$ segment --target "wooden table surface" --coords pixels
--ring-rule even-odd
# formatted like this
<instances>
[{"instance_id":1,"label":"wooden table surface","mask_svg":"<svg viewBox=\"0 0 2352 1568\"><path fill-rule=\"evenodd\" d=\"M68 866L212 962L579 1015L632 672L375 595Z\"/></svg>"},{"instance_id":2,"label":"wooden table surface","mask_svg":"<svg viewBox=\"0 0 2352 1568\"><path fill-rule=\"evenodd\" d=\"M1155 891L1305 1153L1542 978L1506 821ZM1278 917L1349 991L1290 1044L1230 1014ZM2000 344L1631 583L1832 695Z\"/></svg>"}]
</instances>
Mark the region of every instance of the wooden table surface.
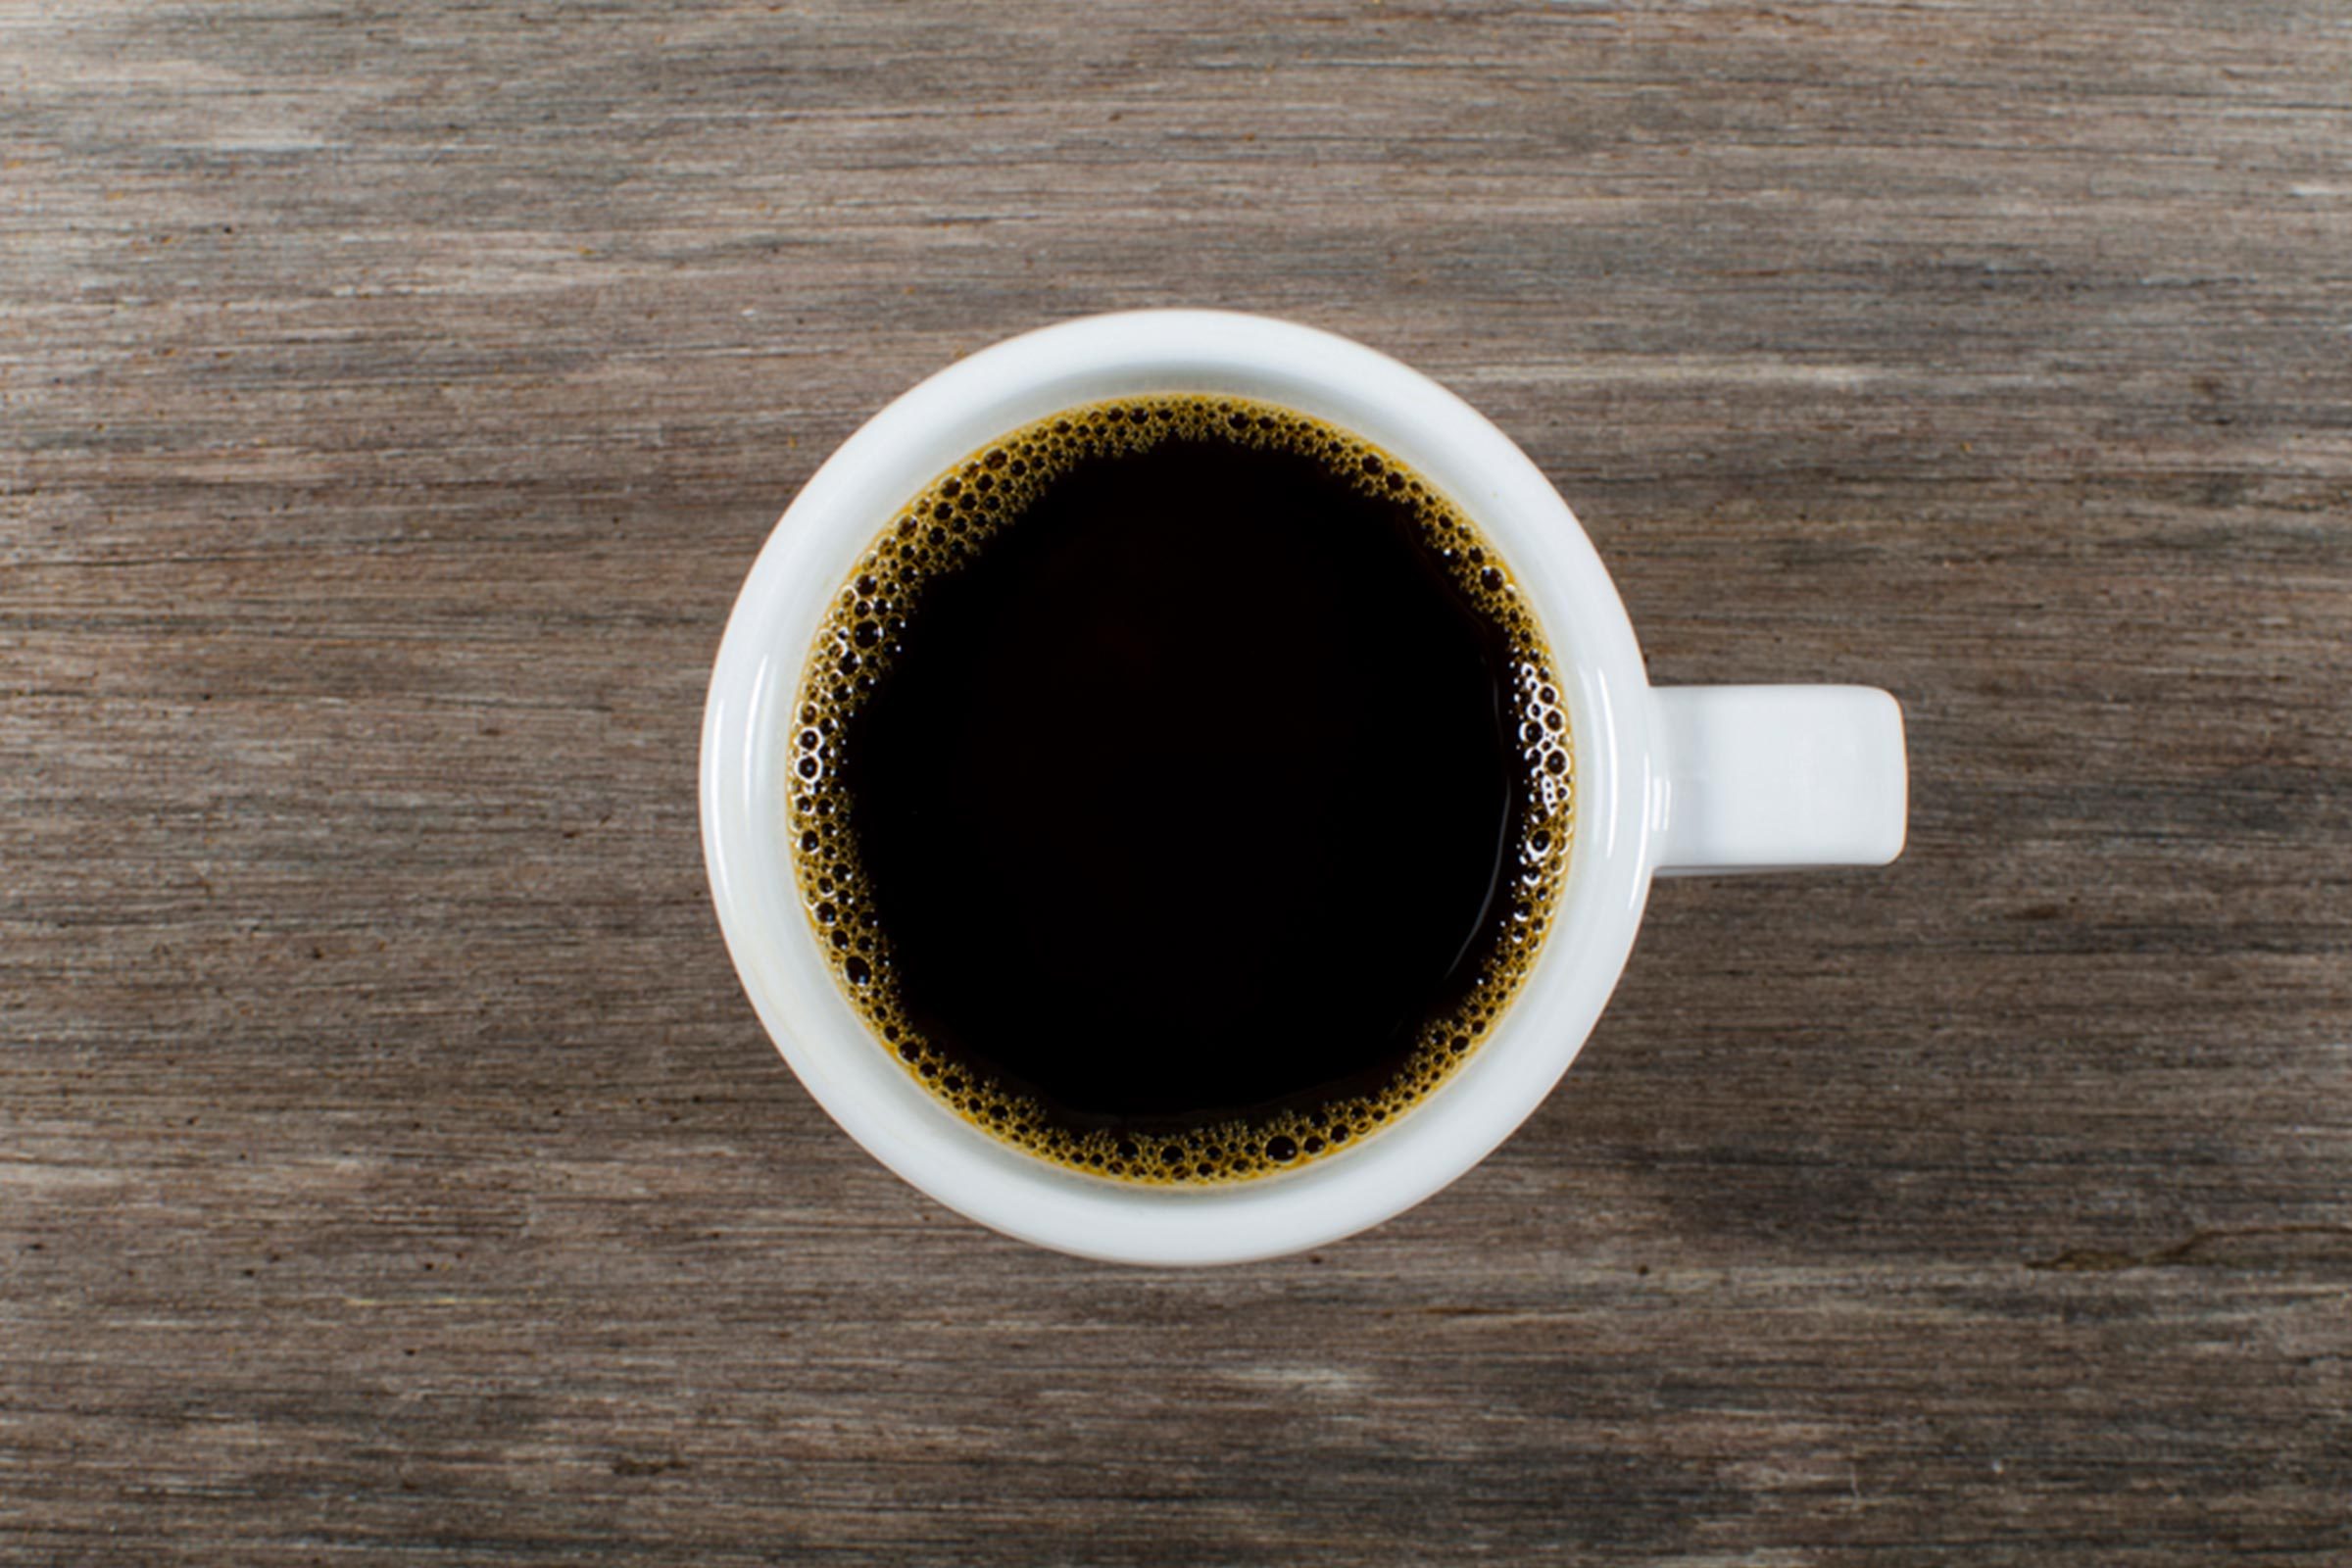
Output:
<instances>
[{"instance_id":1,"label":"wooden table surface","mask_svg":"<svg viewBox=\"0 0 2352 1568\"><path fill-rule=\"evenodd\" d=\"M2352 1561L2352 20L2341 0L1391 6L171 3L0 4L0 1560L33 1563L2172 1563ZM1310 1256L1209 1273L1128 1271L1037 1252L963 1222L894 1180L820 1114L769 1046L734 979L703 885L694 787L700 698L730 599L776 514L832 446L911 381L1001 335L1090 310L1183 303L1255 308L1344 331L1422 367L1483 407L1556 479L1613 566L1660 681L1851 679L1899 693L1913 741L1912 846L1890 872L1665 884L1612 1008L1551 1102L1483 1167L1404 1218Z\"/></svg>"}]
</instances>

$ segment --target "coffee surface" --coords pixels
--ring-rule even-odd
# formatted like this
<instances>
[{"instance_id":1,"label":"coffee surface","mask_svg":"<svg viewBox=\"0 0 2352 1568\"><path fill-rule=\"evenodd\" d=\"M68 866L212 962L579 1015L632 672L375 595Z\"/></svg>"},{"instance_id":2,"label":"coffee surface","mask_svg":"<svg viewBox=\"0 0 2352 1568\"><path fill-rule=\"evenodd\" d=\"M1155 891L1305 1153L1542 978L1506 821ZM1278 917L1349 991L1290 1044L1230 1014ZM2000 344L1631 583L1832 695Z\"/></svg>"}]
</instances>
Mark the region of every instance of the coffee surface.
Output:
<instances>
[{"instance_id":1,"label":"coffee surface","mask_svg":"<svg viewBox=\"0 0 2352 1568\"><path fill-rule=\"evenodd\" d=\"M1569 839L1571 773L1564 710L1540 634L1494 551L1424 482L1370 446L1293 412L1228 399L1168 397L1070 411L972 455L891 522L836 600L804 681L791 797L801 889L847 990L879 1036L936 1094L999 1136L1070 1165L1127 1179L1194 1182L1250 1175L1325 1153L1374 1130L1433 1088L1490 1028L1541 943Z\"/></svg>"}]
</instances>

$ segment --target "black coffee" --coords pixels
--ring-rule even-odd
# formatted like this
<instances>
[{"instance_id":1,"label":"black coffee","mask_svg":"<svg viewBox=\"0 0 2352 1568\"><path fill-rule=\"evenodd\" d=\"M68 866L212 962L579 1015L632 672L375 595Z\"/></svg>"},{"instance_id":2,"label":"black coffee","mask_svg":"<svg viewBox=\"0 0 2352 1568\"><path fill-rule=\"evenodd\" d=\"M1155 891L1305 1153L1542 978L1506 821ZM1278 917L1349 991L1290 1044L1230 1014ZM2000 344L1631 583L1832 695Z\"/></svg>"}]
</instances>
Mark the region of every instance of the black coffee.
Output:
<instances>
[{"instance_id":1,"label":"black coffee","mask_svg":"<svg viewBox=\"0 0 2352 1568\"><path fill-rule=\"evenodd\" d=\"M1497 1017L1541 942L1570 837L1569 737L1548 655L1502 564L1456 511L1384 453L1302 415L1240 400L1173 396L1073 410L1006 437L940 478L884 530L835 602L804 681L791 802L801 889L848 991L876 1032L936 1094L999 1136L1063 1163L1129 1179L1198 1182L1278 1169L1363 1137L1435 1087Z\"/></svg>"}]
</instances>

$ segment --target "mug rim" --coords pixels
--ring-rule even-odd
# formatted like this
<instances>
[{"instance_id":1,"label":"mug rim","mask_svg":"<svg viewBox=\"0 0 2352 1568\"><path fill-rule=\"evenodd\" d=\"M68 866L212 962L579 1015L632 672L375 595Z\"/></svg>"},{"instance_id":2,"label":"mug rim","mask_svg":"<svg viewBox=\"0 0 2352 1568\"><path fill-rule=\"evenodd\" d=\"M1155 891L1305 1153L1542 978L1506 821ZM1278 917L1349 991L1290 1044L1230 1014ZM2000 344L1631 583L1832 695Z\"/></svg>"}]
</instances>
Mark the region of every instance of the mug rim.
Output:
<instances>
[{"instance_id":1,"label":"mug rim","mask_svg":"<svg viewBox=\"0 0 2352 1568\"><path fill-rule=\"evenodd\" d=\"M1218 311L1161 310L1078 318L1006 339L950 366L889 403L820 465L769 533L734 604L712 669L701 734L700 790L706 866L726 945L761 1023L802 1082L842 1128L900 1177L969 1218L1035 1245L1103 1260L1167 1264L1234 1262L1303 1250L1376 1224L1428 1198L1478 1163L1539 1106L1583 1046L1629 956L1653 871L1650 702L1632 626L1604 566L1565 501L1502 430L1424 374L1348 338L1272 318ZM1509 564L1551 649L1568 710L1575 800L1570 852L1544 944L1499 1023L1447 1080L1376 1133L1294 1170L1198 1188L1149 1186L1072 1171L993 1138L937 1101L869 1032L839 988L797 893L782 781L799 680L830 597L898 510L946 468L1004 434L1059 410L1120 396L1183 392L1259 397L1339 425L1393 453L1458 505Z\"/></svg>"}]
</instances>

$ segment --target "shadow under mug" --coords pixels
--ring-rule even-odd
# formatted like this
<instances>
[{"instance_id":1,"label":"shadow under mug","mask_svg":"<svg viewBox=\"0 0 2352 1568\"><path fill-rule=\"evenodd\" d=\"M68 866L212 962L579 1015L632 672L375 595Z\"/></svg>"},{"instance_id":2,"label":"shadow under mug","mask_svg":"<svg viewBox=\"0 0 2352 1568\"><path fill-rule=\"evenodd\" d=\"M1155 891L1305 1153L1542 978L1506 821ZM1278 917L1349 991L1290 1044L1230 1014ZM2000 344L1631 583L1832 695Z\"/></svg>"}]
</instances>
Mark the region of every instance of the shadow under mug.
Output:
<instances>
[{"instance_id":1,"label":"shadow under mug","mask_svg":"<svg viewBox=\"0 0 2352 1568\"><path fill-rule=\"evenodd\" d=\"M1198 1264L1254 1259L1315 1247L1380 1222L1425 1199L1476 1164L1536 1108L1577 1054L1622 972L1654 876L1887 863L1903 847L1908 783L1900 710L1886 692L1851 685L1651 688L1630 623L1602 563L1564 501L1503 432L1435 381L1351 340L1282 320L1222 312L1150 311L1074 319L997 344L939 372L875 415L817 470L772 531L736 602L713 668L703 727L700 790L706 862L726 943L760 1020L793 1069L834 1120L893 1171L945 1204L1006 1234L1075 1254L1136 1263ZM1564 684L1577 787L1575 828L1549 934L1516 998L1481 1047L1431 1096L1361 1143L1295 1170L1195 1189L1136 1185L1056 1166L993 1138L935 1099L868 1030L837 985L797 889L785 801L797 688L830 597L896 510L952 465L1017 427L1076 405L1167 391L1241 396L1282 405L1355 433L1406 463L1462 509L1508 563L1548 640Z\"/></svg>"}]
</instances>

